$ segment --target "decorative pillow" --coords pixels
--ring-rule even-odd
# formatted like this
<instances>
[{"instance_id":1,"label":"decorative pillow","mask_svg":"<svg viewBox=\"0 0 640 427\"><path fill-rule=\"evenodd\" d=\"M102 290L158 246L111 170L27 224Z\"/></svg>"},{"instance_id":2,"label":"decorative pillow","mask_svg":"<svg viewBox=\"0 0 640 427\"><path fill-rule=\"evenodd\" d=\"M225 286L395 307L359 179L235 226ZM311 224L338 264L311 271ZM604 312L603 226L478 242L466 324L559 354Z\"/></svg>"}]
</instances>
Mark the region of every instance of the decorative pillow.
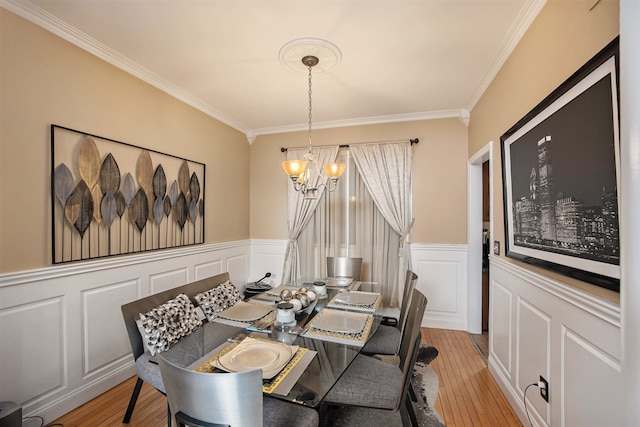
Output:
<instances>
[{"instance_id":1,"label":"decorative pillow","mask_svg":"<svg viewBox=\"0 0 640 427\"><path fill-rule=\"evenodd\" d=\"M211 321L215 318L217 313L231 307L242 299L240 293L236 287L228 281L203 293L197 294L195 298L208 320Z\"/></svg>"},{"instance_id":2,"label":"decorative pillow","mask_svg":"<svg viewBox=\"0 0 640 427\"><path fill-rule=\"evenodd\" d=\"M145 313L140 313L136 318L136 322L140 331L145 346L152 355L167 350L182 337L186 336L203 324L197 314L196 308L190 300L188 296L184 294L180 294L175 298Z\"/></svg>"}]
</instances>

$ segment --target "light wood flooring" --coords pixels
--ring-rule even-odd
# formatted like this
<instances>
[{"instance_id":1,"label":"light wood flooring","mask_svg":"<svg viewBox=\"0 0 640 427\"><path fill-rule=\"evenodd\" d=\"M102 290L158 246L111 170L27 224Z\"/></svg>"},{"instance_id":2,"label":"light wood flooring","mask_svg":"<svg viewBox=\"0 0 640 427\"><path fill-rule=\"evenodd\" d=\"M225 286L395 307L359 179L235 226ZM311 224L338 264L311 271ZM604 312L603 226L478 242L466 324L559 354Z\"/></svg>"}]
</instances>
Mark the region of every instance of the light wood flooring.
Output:
<instances>
[{"instance_id":1,"label":"light wood flooring","mask_svg":"<svg viewBox=\"0 0 640 427\"><path fill-rule=\"evenodd\" d=\"M440 379L438 396L434 408L440 413L448 427L465 426L474 426L509 427L522 425L489 372L485 362L467 333L459 331L423 328L423 343L431 345L438 349L440 355L430 364ZM136 379L133 377L64 416L53 422L69 427L78 426L120 426ZM129 427L151 427L166 426L167 405L165 397L146 383L141 390Z\"/></svg>"}]
</instances>

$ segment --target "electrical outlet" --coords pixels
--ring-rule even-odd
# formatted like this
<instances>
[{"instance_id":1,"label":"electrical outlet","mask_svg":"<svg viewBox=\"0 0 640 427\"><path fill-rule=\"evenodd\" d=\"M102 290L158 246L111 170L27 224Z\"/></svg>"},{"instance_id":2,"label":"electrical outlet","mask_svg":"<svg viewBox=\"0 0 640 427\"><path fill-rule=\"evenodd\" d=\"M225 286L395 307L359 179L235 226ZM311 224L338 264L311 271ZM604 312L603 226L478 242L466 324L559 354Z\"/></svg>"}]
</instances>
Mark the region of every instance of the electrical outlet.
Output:
<instances>
[{"instance_id":1,"label":"electrical outlet","mask_svg":"<svg viewBox=\"0 0 640 427\"><path fill-rule=\"evenodd\" d=\"M542 376L540 376L540 380L544 385L544 387L540 387L540 394L543 399L547 402L549 402L549 385L547 380Z\"/></svg>"}]
</instances>

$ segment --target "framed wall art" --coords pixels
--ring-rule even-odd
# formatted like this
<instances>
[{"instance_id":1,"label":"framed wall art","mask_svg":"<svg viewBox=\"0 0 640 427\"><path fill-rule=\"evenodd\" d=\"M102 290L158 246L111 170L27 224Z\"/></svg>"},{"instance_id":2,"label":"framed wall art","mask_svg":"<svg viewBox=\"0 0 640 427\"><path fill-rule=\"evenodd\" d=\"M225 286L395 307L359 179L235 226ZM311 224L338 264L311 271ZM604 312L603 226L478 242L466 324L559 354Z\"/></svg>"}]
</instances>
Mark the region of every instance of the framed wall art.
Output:
<instances>
[{"instance_id":1,"label":"framed wall art","mask_svg":"<svg viewBox=\"0 0 640 427\"><path fill-rule=\"evenodd\" d=\"M54 264L199 244L204 243L204 205L205 165L200 163L57 125L51 125L52 252L52 259Z\"/></svg>"},{"instance_id":2,"label":"framed wall art","mask_svg":"<svg viewBox=\"0 0 640 427\"><path fill-rule=\"evenodd\" d=\"M619 159L618 45L616 38L501 137L504 195L506 251L507 256L612 290L619 292L620 268L620 233L618 217Z\"/></svg>"}]
</instances>

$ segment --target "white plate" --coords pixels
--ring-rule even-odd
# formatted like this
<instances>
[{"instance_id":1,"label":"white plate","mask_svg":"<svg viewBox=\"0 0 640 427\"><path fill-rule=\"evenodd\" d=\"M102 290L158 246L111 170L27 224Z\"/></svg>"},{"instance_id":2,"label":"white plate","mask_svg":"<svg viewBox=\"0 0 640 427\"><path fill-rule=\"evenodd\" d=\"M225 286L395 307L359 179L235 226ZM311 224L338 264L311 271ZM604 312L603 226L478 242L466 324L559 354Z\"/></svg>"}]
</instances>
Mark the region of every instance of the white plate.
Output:
<instances>
[{"instance_id":1,"label":"white plate","mask_svg":"<svg viewBox=\"0 0 640 427\"><path fill-rule=\"evenodd\" d=\"M353 292L344 293L337 295L334 302L345 304L360 305L370 305L375 303L377 299L379 294L370 293L362 292L355 292L351 291Z\"/></svg>"},{"instance_id":2,"label":"white plate","mask_svg":"<svg viewBox=\"0 0 640 427\"><path fill-rule=\"evenodd\" d=\"M259 319L263 317L273 310L272 306L261 304L252 304L242 301L238 301L235 305L224 311L218 313L216 315L226 319L240 321L251 321Z\"/></svg>"},{"instance_id":3,"label":"white plate","mask_svg":"<svg viewBox=\"0 0 640 427\"><path fill-rule=\"evenodd\" d=\"M351 278L327 278L324 280L327 286L336 287L346 287L353 283L353 279Z\"/></svg>"},{"instance_id":4,"label":"white plate","mask_svg":"<svg viewBox=\"0 0 640 427\"><path fill-rule=\"evenodd\" d=\"M242 372L261 368L264 379L270 379L283 369L297 350L297 346L293 347L283 343L267 341L255 339L249 337L244 340L228 353L219 358L215 359L212 363L214 366L229 372Z\"/></svg>"},{"instance_id":5,"label":"white plate","mask_svg":"<svg viewBox=\"0 0 640 427\"><path fill-rule=\"evenodd\" d=\"M280 358L280 352L270 346L248 346L232 355L231 360L234 365L247 370L269 367L277 363Z\"/></svg>"},{"instance_id":6,"label":"white plate","mask_svg":"<svg viewBox=\"0 0 640 427\"><path fill-rule=\"evenodd\" d=\"M333 332L346 333L360 333L363 329L369 316L356 313L352 313L327 309L323 309L313 321L313 325L315 328Z\"/></svg>"}]
</instances>

